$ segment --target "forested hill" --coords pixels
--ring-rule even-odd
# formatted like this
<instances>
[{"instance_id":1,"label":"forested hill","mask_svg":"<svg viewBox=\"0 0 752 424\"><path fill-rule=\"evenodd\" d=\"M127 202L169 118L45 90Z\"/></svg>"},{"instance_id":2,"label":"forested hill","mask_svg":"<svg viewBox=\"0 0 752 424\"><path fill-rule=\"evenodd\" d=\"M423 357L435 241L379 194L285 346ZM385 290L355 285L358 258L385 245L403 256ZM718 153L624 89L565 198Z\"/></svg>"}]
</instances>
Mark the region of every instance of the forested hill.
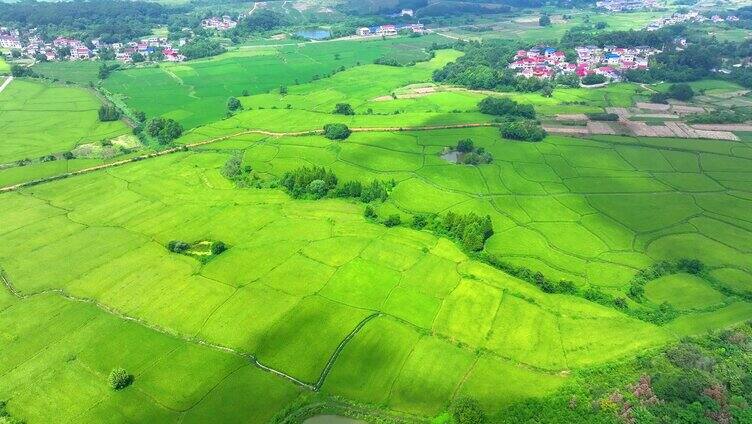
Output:
<instances>
[{"instance_id":1,"label":"forested hill","mask_svg":"<svg viewBox=\"0 0 752 424\"><path fill-rule=\"evenodd\" d=\"M106 37L113 41L128 39L148 33L154 25L167 23L170 16L185 11L181 8L167 7L153 2L112 0L94 0L83 2L38 2L32 1L17 3L0 3L0 25L25 28L40 28L43 32L56 33L70 33L87 38Z\"/></svg>"},{"instance_id":2,"label":"forested hill","mask_svg":"<svg viewBox=\"0 0 752 424\"><path fill-rule=\"evenodd\" d=\"M447 15L469 13L501 13L510 11L512 7L540 7L545 3L540 0L465 0L461 1L449 0L439 2L426 0L347 0L344 8L347 12L363 15L367 14L390 13L398 12L404 9L413 9L418 16L426 16Z\"/></svg>"}]
</instances>

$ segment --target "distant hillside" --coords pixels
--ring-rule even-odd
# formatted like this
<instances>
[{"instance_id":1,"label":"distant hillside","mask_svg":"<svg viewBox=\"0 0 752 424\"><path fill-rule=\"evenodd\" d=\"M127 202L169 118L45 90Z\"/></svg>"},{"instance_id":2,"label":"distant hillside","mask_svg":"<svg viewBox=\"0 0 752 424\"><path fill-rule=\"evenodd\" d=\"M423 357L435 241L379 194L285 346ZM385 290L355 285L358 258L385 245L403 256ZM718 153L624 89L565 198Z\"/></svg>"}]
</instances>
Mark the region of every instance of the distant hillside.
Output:
<instances>
[{"instance_id":1,"label":"distant hillside","mask_svg":"<svg viewBox=\"0 0 752 424\"><path fill-rule=\"evenodd\" d=\"M413 9L418 16L428 16L449 15L467 13L500 13L508 11L510 6L515 7L538 7L542 5L542 0L465 0L461 1L451 0L345 0L345 10L350 13L362 15L373 14L394 13L404 9Z\"/></svg>"}]
</instances>

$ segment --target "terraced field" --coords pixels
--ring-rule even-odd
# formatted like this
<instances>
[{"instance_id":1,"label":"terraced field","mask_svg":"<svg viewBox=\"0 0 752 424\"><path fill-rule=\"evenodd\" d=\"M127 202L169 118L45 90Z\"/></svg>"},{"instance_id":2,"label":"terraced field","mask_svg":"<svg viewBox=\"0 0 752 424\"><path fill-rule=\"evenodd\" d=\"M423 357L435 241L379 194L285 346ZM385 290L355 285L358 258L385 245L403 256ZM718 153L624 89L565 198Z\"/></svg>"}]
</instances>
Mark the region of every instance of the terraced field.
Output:
<instances>
[{"instance_id":1,"label":"terraced field","mask_svg":"<svg viewBox=\"0 0 752 424\"><path fill-rule=\"evenodd\" d=\"M349 68L359 64L367 64L382 56L393 57L402 62L408 62L424 59L426 55L424 48L443 39L429 36L407 41L400 39L365 41L343 41L271 46L248 46L213 58L172 65L167 64L154 68L135 69L116 72L105 81L104 86L109 91L122 95L128 106L135 110L143 111L149 116L163 116L178 120L188 128L208 123L224 117L226 111L226 101L229 96L240 96L245 89L254 94L264 93L281 85L291 86L295 84L308 82L317 77L323 77L343 67Z\"/></svg>"},{"instance_id":2,"label":"terraced field","mask_svg":"<svg viewBox=\"0 0 752 424\"><path fill-rule=\"evenodd\" d=\"M503 418L505 409L524 400L554 396L572 381L572 374L637 356L687 336L727 327L752 319L752 136L742 133L736 142L606 136L583 138L550 136L538 144L503 140L490 117L477 112L476 102L487 95L428 84L432 70L457 57L457 52L439 51L432 60L409 67L359 66L322 80L241 98L246 110L190 131L176 143L192 146L97 171L0 194L0 283L0 400L8 399L10 412L30 422L265 422L333 399L416 421L436 416L456 397L473 396L490 415ZM364 217L364 203L345 199L295 200L273 184L241 188L222 174L229 160L238 157L263 181L272 182L300 166L323 165L344 181L395 181L386 201L373 203L377 216L400 215L404 224L392 227ZM602 90L558 90L553 98L524 94L511 95L519 101L534 104L542 115L596 111L608 106L625 106L641 95L639 86L615 85ZM414 216L449 212L489 215L495 230L482 253L468 253L452 240L409 226ZM646 281L642 303L626 297L635 276L662 260L697 259L707 267L697 274L674 272ZM490 265L489 256L512 266L523 266L553 281L571 280L575 294L552 294ZM468 137L493 156L492 164L460 166L442 159L442 150ZM211 257L174 253L173 240L192 244L222 241L228 250ZM332 121L346 123L356 130L346 141L334 142L314 133ZM107 373L120 366L135 377L132 386L118 392L108 389ZM331 114L335 104L348 101L357 113L352 116ZM623 306L588 297L589 292L626 300ZM649 318L666 304L674 311L665 321ZM160 105L165 114L202 101ZM227 99L213 81L216 98Z\"/></svg>"}]
</instances>

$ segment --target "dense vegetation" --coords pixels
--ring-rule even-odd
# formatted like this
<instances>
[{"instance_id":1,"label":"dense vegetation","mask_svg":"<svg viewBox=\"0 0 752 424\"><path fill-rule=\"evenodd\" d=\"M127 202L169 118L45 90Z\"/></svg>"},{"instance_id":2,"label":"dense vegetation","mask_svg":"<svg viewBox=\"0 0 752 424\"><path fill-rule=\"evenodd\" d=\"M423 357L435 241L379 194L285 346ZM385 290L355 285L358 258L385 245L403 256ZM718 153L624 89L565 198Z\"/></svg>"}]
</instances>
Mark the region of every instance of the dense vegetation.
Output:
<instances>
[{"instance_id":1,"label":"dense vegetation","mask_svg":"<svg viewBox=\"0 0 752 424\"><path fill-rule=\"evenodd\" d=\"M150 119L146 128L147 133L152 137L158 140L160 144L164 145L168 144L182 135L183 129L181 125L176 121L172 119L167 119L160 117Z\"/></svg>"},{"instance_id":2,"label":"dense vegetation","mask_svg":"<svg viewBox=\"0 0 752 424\"><path fill-rule=\"evenodd\" d=\"M189 59L196 59L210 56L214 56L225 52L225 49L218 41L206 38L197 38L181 47L181 53L185 55Z\"/></svg>"},{"instance_id":3,"label":"dense vegetation","mask_svg":"<svg viewBox=\"0 0 752 424\"><path fill-rule=\"evenodd\" d=\"M383 201L387 199L389 190L395 186L394 182L387 183L377 180L365 185L358 181L350 181L340 184L338 178L332 171L322 167L302 167L295 170L285 173L279 182L293 198L299 198L320 199L325 197L354 198L366 203L378 200Z\"/></svg>"},{"instance_id":4,"label":"dense vegetation","mask_svg":"<svg viewBox=\"0 0 752 424\"><path fill-rule=\"evenodd\" d=\"M91 1L61 2L41 2L29 1L14 3L0 3L0 21L10 26L25 28L39 28L42 33L50 36L66 33L71 33L84 39L100 38L107 43L123 41L129 41L134 38L149 34L154 26L168 23L172 14L182 12L182 9L176 8L171 9L155 2L112 0L95 0Z\"/></svg>"}]
</instances>

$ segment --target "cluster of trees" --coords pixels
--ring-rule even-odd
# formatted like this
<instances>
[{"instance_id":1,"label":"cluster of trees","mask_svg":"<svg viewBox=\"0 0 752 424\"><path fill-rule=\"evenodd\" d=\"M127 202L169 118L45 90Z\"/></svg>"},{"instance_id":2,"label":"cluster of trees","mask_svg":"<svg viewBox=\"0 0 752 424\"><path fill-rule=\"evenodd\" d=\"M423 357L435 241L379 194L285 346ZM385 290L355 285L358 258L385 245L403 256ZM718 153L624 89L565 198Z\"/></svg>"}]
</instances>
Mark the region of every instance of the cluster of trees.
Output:
<instances>
[{"instance_id":1,"label":"cluster of trees","mask_svg":"<svg viewBox=\"0 0 752 424\"><path fill-rule=\"evenodd\" d=\"M536 142L542 141L546 137L547 133L538 122L530 120L514 120L508 121L500 122L499 127L502 137L513 140Z\"/></svg>"},{"instance_id":2,"label":"cluster of trees","mask_svg":"<svg viewBox=\"0 0 752 424\"><path fill-rule=\"evenodd\" d=\"M250 165L242 166L242 156L239 154L233 154L225 163L221 171L221 173L224 177L237 183L241 183L244 182L251 172L252 168Z\"/></svg>"},{"instance_id":3,"label":"cluster of trees","mask_svg":"<svg viewBox=\"0 0 752 424\"><path fill-rule=\"evenodd\" d=\"M257 9L254 13L243 18L236 27L228 33L233 39L270 31L291 25L293 23L288 15L284 14L268 9Z\"/></svg>"},{"instance_id":4,"label":"cluster of trees","mask_svg":"<svg viewBox=\"0 0 752 424\"><path fill-rule=\"evenodd\" d=\"M516 140L537 142L542 140L547 135L545 131L540 125L540 123L534 120L536 115L532 105L528 105L520 104L508 98L501 98L487 97L481 101L478 105L479 110L483 113L501 117L498 121L501 134L504 138Z\"/></svg>"},{"instance_id":5,"label":"cluster of trees","mask_svg":"<svg viewBox=\"0 0 752 424\"><path fill-rule=\"evenodd\" d=\"M292 197L297 198L310 198L319 199L324 197L331 191L337 187L338 180L336 176L332 171L322 167L315 166L311 168L302 167L292 171L286 172L280 180L280 185L285 188Z\"/></svg>"},{"instance_id":6,"label":"cluster of trees","mask_svg":"<svg viewBox=\"0 0 752 424\"><path fill-rule=\"evenodd\" d=\"M355 198L365 203L369 203L377 200L384 201L387 199L389 191L396 185L395 181L384 182L379 180L373 180L370 184L364 185L358 181L348 181L334 191L334 196L342 198Z\"/></svg>"},{"instance_id":7,"label":"cluster of trees","mask_svg":"<svg viewBox=\"0 0 752 424\"><path fill-rule=\"evenodd\" d=\"M101 62L98 72L98 78L102 80L107 79L112 72L120 68L120 65L116 63L110 64L106 62ZM100 57L104 60L114 60L114 54L112 59L106 59L100 52Z\"/></svg>"},{"instance_id":8,"label":"cluster of trees","mask_svg":"<svg viewBox=\"0 0 752 424\"><path fill-rule=\"evenodd\" d=\"M671 84L666 92L659 92L651 95L651 101L657 103L666 103L670 99L674 99L682 101L688 101L692 99L695 94L691 86L685 83Z\"/></svg>"},{"instance_id":9,"label":"cluster of trees","mask_svg":"<svg viewBox=\"0 0 752 424\"><path fill-rule=\"evenodd\" d=\"M11 64L11 75L14 77L36 77L35 72L29 67L24 66L17 64Z\"/></svg>"},{"instance_id":10,"label":"cluster of trees","mask_svg":"<svg viewBox=\"0 0 752 424\"><path fill-rule=\"evenodd\" d=\"M108 383L111 388L115 390L119 390L123 389L127 387L131 384L133 380L133 376L128 373L125 369L121 368L116 368L110 371L108 378Z\"/></svg>"},{"instance_id":11,"label":"cluster of trees","mask_svg":"<svg viewBox=\"0 0 752 424\"><path fill-rule=\"evenodd\" d=\"M85 39L99 38L107 43L128 41L137 37L149 34L155 26L168 24L173 16L185 13L188 9L184 7L167 7L155 2L115 0L93 0L89 1L59 2L44 2L28 1L13 3L0 3L0 22L12 27L37 28L40 34L68 34Z\"/></svg>"},{"instance_id":12,"label":"cluster of trees","mask_svg":"<svg viewBox=\"0 0 752 424\"><path fill-rule=\"evenodd\" d=\"M337 177L332 171L322 167L315 166L311 168L302 167L284 174L280 181L280 185L285 188L293 198L305 198L320 199L325 197L350 198L357 199L365 203L376 201L386 201L389 192L397 183L393 180L386 182L378 180L374 180L367 184L363 184L359 181L349 181L340 185Z\"/></svg>"},{"instance_id":13,"label":"cluster of trees","mask_svg":"<svg viewBox=\"0 0 752 424\"><path fill-rule=\"evenodd\" d=\"M687 123L702 124L735 124L744 123L752 119L752 113L746 110L735 108L730 108L728 109L723 109L702 113L689 115L686 119Z\"/></svg>"},{"instance_id":14,"label":"cluster of trees","mask_svg":"<svg viewBox=\"0 0 752 424\"><path fill-rule=\"evenodd\" d=\"M482 217L471 212L466 214L458 214L450 211L446 213L442 219L436 221L436 225L431 225L431 229L443 234L447 235L459 242L464 248L470 251L479 251L483 250L486 240L494 234L491 218L487 215Z\"/></svg>"},{"instance_id":15,"label":"cluster of trees","mask_svg":"<svg viewBox=\"0 0 752 424\"><path fill-rule=\"evenodd\" d=\"M455 149L459 154L458 163L470 165L488 164L493 161L491 154L482 147L476 147L471 139L462 139L457 142Z\"/></svg>"},{"instance_id":16,"label":"cluster of trees","mask_svg":"<svg viewBox=\"0 0 752 424\"><path fill-rule=\"evenodd\" d=\"M160 144L164 145L168 144L182 135L183 129L182 125L172 119L167 119L160 117L150 119L146 129L148 134L152 137L157 139Z\"/></svg>"},{"instance_id":17,"label":"cluster of trees","mask_svg":"<svg viewBox=\"0 0 752 424\"><path fill-rule=\"evenodd\" d=\"M195 59L217 55L225 52L227 50L216 40L203 37L198 37L181 47L181 53L186 56L187 59Z\"/></svg>"},{"instance_id":18,"label":"cluster of trees","mask_svg":"<svg viewBox=\"0 0 752 424\"><path fill-rule=\"evenodd\" d=\"M605 83L608 80L605 76L597 74L589 74L582 78L581 83L584 85L591 86Z\"/></svg>"},{"instance_id":19,"label":"cluster of trees","mask_svg":"<svg viewBox=\"0 0 752 424\"><path fill-rule=\"evenodd\" d=\"M515 118L534 119L536 116L533 106L528 104L520 104L508 98L487 97L478 103L478 108L481 113L497 116L511 118Z\"/></svg>"},{"instance_id":20,"label":"cluster of trees","mask_svg":"<svg viewBox=\"0 0 752 424\"><path fill-rule=\"evenodd\" d=\"M325 137L331 140L342 140L346 139L351 135L351 131L347 125L338 123L333 123L331 124L326 124L323 129Z\"/></svg>"},{"instance_id":21,"label":"cluster of trees","mask_svg":"<svg viewBox=\"0 0 752 424\"><path fill-rule=\"evenodd\" d=\"M122 115L121 111L113 105L101 105L98 111L98 117L101 122L105 122L116 121L120 119Z\"/></svg>"}]
</instances>

